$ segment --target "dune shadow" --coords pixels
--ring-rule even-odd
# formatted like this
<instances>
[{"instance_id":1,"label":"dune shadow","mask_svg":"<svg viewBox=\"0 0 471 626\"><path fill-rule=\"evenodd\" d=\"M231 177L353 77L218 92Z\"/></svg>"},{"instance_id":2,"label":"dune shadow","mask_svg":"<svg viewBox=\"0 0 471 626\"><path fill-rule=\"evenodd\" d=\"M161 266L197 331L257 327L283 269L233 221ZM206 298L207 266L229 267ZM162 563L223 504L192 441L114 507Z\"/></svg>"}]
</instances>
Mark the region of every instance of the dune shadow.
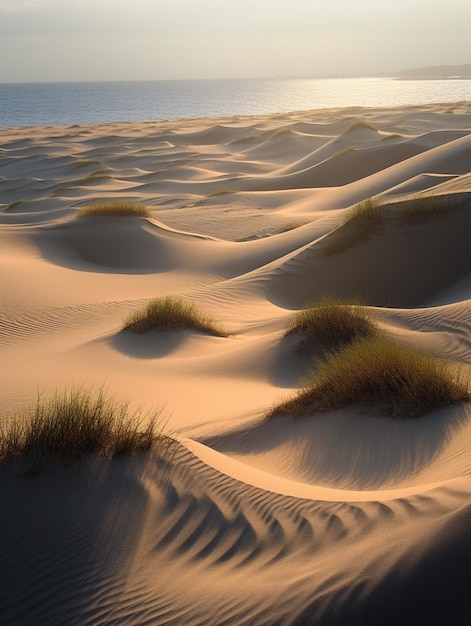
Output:
<instances>
[{"instance_id":1,"label":"dune shadow","mask_svg":"<svg viewBox=\"0 0 471 626\"><path fill-rule=\"evenodd\" d=\"M468 234L471 227L471 213L468 202L462 208L418 224L386 224L382 230L369 237L356 241L347 247L334 253L325 253L326 241L342 232L339 228L321 242L303 250L282 263L277 270L266 291L266 297L274 304L288 308L301 308L308 302L326 295L342 299L358 299L371 306L378 306L404 308L419 307L453 284L467 276L471 270L471 251ZM445 256L437 251L446 251Z\"/></svg>"},{"instance_id":2,"label":"dune shadow","mask_svg":"<svg viewBox=\"0 0 471 626\"><path fill-rule=\"evenodd\" d=\"M57 225L34 235L33 239L43 258L57 265L72 269L91 272L134 274L163 273L175 269L176 263L172 242L157 228L148 224L144 218L105 218L93 217Z\"/></svg>"},{"instance_id":3,"label":"dune shadow","mask_svg":"<svg viewBox=\"0 0 471 626\"><path fill-rule=\"evenodd\" d=\"M17 624L56 624L59 614L61 623L83 623L89 619L94 620L89 614L96 601L96 588L105 580L114 581L114 585L121 585L133 569L133 557L141 539L150 505L150 497L140 478L147 472L164 472L163 461L146 453L111 459L91 456L72 465L50 464L40 475L30 479L18 478L15 465L0 480L1 497L10 514L0 516L0 530L7 539L2 549L2 562L0 568L4 593L0 602L2 623ZM102 588L110 604L115 596L112 586ZM26 581L24 571L29 574Z\"/></svg>"},{"instance_id":4,"label":"dune shadow","mask_svg":"<svg viewBox=\"0 0 471 626\"><path fill-rule=\"evenodd\" d=\"M138 333L122 330L108 340L109 344L116 350L128 356L141 359L149 359L162 358L171 354L177 350L188 339L188 332L176 331L167 332L157 331L151 331L144 333Z\"/></svg>"},{"instance_id":5,"label":"dune shadow","mask_svg":"<svg viewBox=\"0 0 471 626\"><path fill-rule=\"evenodd\" d=\"M236 455L238 459L265 470L270 467L276 468L274 472L284 477L333 488L366 490L384 488L391 488L412 478L424 471L452 440L454 433L468 421L470 413L469 403L437 410L420 418L400 420L374 414L362 413L358 407L300 418L279 416L252 426L234 430L222 435L198 439L202 443L228 456Z\"/></svg>"},{"instance_id":6,"label":"dune shadow","mask_svg":"<svg viewBox=\"0 0 471 626\"><path fill-rule=\"evenodd\" d=\"M275 351L270 374L270 382L277 387L291 389L299 385L301 380L308 370L313 360L313 353L300 351L298 347L299 339L295 334L291 334L281 339Z\"/></svg>"}]
</instances>

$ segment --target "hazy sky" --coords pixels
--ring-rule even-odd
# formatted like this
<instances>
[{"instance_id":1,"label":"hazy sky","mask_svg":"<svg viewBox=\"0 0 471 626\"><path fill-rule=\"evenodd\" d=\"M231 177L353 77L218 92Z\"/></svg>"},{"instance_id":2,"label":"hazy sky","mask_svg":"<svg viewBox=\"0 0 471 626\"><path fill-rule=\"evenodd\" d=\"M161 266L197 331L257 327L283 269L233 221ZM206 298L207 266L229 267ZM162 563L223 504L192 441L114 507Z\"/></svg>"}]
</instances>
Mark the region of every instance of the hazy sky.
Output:
<instances>
[{"instance_id":1,"label":"hazy sky","mask_svg":"<svg viewBox=\"0 0 471 626\"><path fill-rule=\"evenodd\" d=\"M118 80L257 77L293 75L302 77L334 74L373 73L419 66L471 62L469 31L471 23L471 0L0 0L0 82L88 80Z\"/></svg>"}]
</instances>

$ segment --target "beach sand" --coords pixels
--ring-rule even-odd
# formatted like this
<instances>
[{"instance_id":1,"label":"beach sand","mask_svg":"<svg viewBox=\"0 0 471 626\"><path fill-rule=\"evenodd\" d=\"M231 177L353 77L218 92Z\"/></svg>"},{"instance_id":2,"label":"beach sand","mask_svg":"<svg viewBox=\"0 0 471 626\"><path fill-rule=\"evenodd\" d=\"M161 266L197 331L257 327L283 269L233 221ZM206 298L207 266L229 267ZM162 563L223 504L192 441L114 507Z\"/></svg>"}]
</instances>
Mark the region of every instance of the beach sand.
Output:
<instances>
[{"instance_id":1,"label":"beach sand","mask_svg":"<svg viewBox=\"0 0 471 626\"><path fill-rule=\"evenodd\" d=\"M471 103L379 109L357 107L256 117L2 129L0 152L0 408L3 421L38 399L75 385L104 386L109 394L149 410L161 408L176 442L170 452L151 451L111 459L96 455L68 465L50 464L35 478L19 477L18 462L0 467L0 623L8 625L130 625L471 624L469 585L471 574L471 405L445 407L414 419L395 419L356 407L293 419L286 415L266 421L267 410L298 390L307 363L283 333L296 310L320 296L360 297L383 331L396 340L435 352L470 370L471 349ZM157 296L182 296L225 324L228 338L188 332L121 333L125 318ZM385 206L387 218L377 232L332 254L350 208L372 196ZM457 208L415 224L399 218L405 200L418 194L437 194ZM152 217L75 217L86 204L110 200L135 201L149 208Z\"/></svg>"}]
</instances>

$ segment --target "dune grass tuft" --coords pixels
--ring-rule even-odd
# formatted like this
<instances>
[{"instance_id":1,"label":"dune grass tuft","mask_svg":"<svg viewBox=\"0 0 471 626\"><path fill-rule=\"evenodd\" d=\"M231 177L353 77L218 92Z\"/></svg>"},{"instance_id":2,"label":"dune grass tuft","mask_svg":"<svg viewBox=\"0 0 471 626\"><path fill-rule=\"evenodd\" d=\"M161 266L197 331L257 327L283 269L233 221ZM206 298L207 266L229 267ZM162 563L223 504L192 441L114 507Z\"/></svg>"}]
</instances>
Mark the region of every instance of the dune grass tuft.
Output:
<instances>
[{"instance_id":1,"label":"dune grass tuft","mask_svg":"<svg viewBox=\"0 0 471 626\"><path fill-rule=\"evenodd\" d=\"M76 217L78 218L82 218L90 216L117 216L124 217L128 216L141 217L151 217L151 214L147 208L135 202L127 201L110 201L108 202L95 203L85 206L79 210Z\"/></svg>"},{"instance_id":2,"label":"dune grass tuft","mask_svg":"<svg viewBox=\"0 0 471 626\"><path fill-rule=\"evenodd\" d=\"M201 312L195 305L177 297L167 296L153 299L147 304L145 308L130 315L123 326L123 330L141 333L153 330L165 331L188 330L193 330L206 333L214 336L227 337L228 333L223 329L222 325L209 316Z\"/></svg>"},{"instance_id":3,"label":"dune grass tuft","mask_svg":"<svg viewBox=\"0 0 471 626\"><path fill-rule=\"evenodd\" d=\"M467 401L471 398L469 380L448 361L395 342L387 338L375 336L358 340L341 350L327 355L325 359L316 361L316 369L312 371L305 385L295 397L280 404L269 412L268 417L284 414L299 416L311 414L319 411L334 410L346 407L373 407L382 412L397 418L415 417L441 407Z\"/></svg>"},{"instance_id":4,"label":"dune grass tuft","mask_svg":"<svg viewBox=\"0 0 471 626\"><path fill-rule=\"evenodd\" d=\"M103 388L95 390L78 386L65 391L62 395L57 392L50 398L43 400L39 396L35 405L1 427L0 436L0 461L7 461L16 458L26 457L32 460L34 466L40 466L46 461L73 461L88 453L102 453L110 457L120 454L149 449L155 441L169 446L172 439L161 432L162 419L159 412L144 414L137 412L129 414L128 403L107 397Z\"/></svg>"},{"instance_id":5,"label":"dune grass tuft","mask_svg":"<svg viewBox=\"0 0 471 626\"><path fill-rule=\"evenodd\" d=\"M285 336L295 334L299 337L298 350L302 352L311 351L315 348L325 351L336 350L351 343L359 338L372 336L376 331L376 325L365 308L358 302L347 302L329 297L324 297L311 303L305 308L295 314L285 332Z\"/></svg>"},{"instance_id":6,"label":"dune grass tuft","mask_svg":"<svg viewBox=\"0 0 471 626\"><path fill-rule=\"evenodd\" d=\"M399 216L405 223L416 224L426 222L436 217L449 213L462 207L465 201L466 196L463 194L453 194L451 195L428 195L412 197L403 201L399 206Z\"/></svg>"},{"instance_id":7,"label":"dune grass tuft","mask_svg":"<svg viewBox=\"0 0 471 626\"><path fill-rule=\"evenodd\" d=\"M376 232L384 221L384 211L382 206L375 199L371 198L357 204L348 211L342 226L325 239L323 248L324 254L329 255L335 254L346 250L360 241L368 238Z\"/></svg>"}]
</instances>

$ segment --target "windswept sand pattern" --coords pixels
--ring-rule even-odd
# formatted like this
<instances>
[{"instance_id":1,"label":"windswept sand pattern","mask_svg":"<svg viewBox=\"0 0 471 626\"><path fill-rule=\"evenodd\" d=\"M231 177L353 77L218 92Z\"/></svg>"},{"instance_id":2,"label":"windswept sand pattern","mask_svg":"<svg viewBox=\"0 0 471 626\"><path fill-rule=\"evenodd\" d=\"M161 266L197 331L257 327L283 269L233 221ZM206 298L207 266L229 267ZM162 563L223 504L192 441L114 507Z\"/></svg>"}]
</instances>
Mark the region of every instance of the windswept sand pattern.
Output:
<instances>
[{"instance_id":1,"label":"windswept sand pattern","mask_svg":"<svg viewBox=\"0 0 471 626\"><path fill-rule=\"evenodd\" d=\"M463 103L387 109L340 109L267 116L163 122L3 129L0 150L0 287L1 415L6 425L17 410L64 387L92 384L145 409L161 408L177 441L171 448L109 459L91 456L68 465L50 464L35 477L27 478L28 459L0 465L0 574L0 623L16 625L285 625L470 624L471 409L469 402L439 408L414 419L397 419L357 406L298 417L280 415L267 420L267 411L300 388L314 356L297 350L297 338L283 334L295 312L319 297L359 298L382 336L445 357L467 377L471 368L471 104ZM222 324L228 336L215 336L192 330L138 333L122 330L127 317L162 295L182 298ZM80 208L103 202L134 202L147 208L151 217L77 215ZM360 227L353 217L357 204L373 198L378 212L374 227ZM430 196L422 214L410 213L410 201Z\"/></svg>"}]
</instances>

